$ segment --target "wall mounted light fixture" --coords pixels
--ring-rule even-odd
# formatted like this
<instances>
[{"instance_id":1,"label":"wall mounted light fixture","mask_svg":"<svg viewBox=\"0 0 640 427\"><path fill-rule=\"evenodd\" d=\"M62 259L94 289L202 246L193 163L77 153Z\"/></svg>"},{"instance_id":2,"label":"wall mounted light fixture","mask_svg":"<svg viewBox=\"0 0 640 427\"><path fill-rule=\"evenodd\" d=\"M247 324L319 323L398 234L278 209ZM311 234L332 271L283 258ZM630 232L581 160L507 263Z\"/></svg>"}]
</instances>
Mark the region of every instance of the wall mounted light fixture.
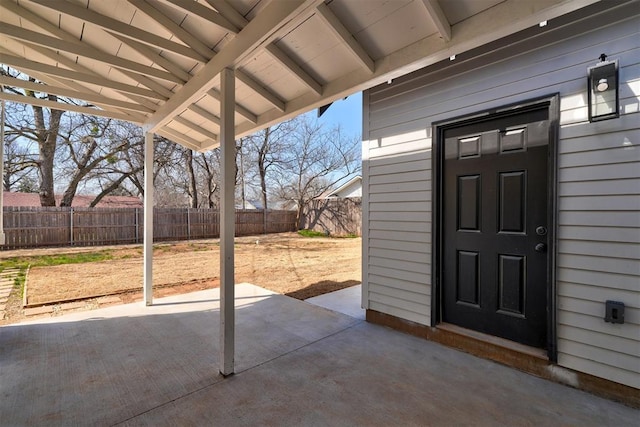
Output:
<instances>
[{"instance_id":1,"label":"wall mounted light fixture","mask_svg":"<svg viewBox=\"0 0 640 427\"><path fill-rule=\"evenodd\" d=\"M600 56L600 62L596 65L588 68L588 116L590 122L605 120L619 117L619 100L618 61L607 61L605 53Z\"/></svg>"}]
</instances>

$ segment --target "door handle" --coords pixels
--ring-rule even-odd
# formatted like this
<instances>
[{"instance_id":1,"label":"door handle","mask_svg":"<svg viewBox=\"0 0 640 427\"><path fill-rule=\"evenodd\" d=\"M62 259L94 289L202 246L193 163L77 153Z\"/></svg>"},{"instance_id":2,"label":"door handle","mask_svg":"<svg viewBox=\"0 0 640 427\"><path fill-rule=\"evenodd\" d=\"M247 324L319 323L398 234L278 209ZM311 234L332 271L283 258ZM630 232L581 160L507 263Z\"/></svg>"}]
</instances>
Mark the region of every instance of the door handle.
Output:
<instances>
[{"instance_id":1,"label":"door handle","mask_svg":"<svg viewBox=\"0 0 640 427\"><path fill-rule=\"evenodd\" d=\"M535 249L536 252L540 252L542 253L546 252L547 248L547 245L544 243L539 243L537 244L536 244L534 249Z\"/></svg>"}]
</instances>

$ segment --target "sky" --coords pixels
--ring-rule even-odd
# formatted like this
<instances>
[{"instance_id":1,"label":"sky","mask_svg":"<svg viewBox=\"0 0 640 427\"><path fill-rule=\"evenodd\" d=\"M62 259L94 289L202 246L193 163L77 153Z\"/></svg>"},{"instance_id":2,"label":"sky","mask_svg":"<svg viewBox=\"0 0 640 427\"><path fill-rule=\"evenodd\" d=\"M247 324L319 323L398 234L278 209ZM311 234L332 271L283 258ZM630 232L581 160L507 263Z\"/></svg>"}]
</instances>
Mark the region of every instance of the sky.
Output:
<instances>
[{"instance_id":1,"label":"sky","mask_svg":"<svg viewBox=\"0 0 640 427\"><path fill-rule=\"evenodd\" d=\"M361 137L362 131L362 93L358 92L350 96L345 100L339 100L333 103L318 121L329 126L333 126L339 124L345 135ZM317 115L317 109L311 113L315 118Z\"/></svg>"}]
</instances>

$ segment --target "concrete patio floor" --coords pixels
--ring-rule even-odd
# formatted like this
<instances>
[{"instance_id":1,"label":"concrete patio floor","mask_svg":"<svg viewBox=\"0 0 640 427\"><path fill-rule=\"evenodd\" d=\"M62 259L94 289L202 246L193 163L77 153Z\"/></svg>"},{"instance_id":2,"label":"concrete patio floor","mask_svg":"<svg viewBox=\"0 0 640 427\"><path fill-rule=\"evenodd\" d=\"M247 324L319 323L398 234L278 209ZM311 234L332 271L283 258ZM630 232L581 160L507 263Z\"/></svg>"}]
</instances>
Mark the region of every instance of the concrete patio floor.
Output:
<instances>
[{"instance_id":1,"label":"concrete patio floor","mask_svg":"<svg viewBox=\"0 0 640 427\"><path fill-rule=\"evenodd\" d=\"M224 426L247 425L338 425L342 426L439 425L610 425L614 426L637 425L640 411L580 391L551 382L433 343L250 285L236 285L236 375L224 378L218 374L218 290L210 290L158 299L151 308L135 303L0 327L0 426L70 425L217 425Z\"/></svg>"}]
</instances>

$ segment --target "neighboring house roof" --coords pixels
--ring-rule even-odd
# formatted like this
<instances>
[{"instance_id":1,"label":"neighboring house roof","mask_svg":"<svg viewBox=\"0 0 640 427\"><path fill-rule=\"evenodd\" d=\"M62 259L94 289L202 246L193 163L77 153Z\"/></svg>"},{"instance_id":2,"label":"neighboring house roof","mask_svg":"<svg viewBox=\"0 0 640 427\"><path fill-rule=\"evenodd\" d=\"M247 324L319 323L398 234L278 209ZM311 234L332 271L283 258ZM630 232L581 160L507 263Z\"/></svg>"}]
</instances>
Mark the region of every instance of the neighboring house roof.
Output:
<instances>
[{"instance_id":1,"label":"neighboring house roof","mask_svg":"<svg viewBox=\"0 0 640 427\"><path fill-rule=\"evenodd\" d=\"M330 192L323 197L325 198L339 198L358 197L362 196L362 176L356 176L348 181L337 189Z\"/></svg>"},{"instance_id":2,"label":"neighboring house roof","mask_svg":"<svg viewBox=\"0 0 640 427\"><path fill-rule=\"evenodd\" d=\"M236 204L236 209L242 209L263 210L264 208L261 201L257 199L247 199L244 201L244 205L243 207L241 203Z\"/></svg>"},{"instance_id":3,"label":"neighboring house roof","mask_svg":"<svg viewBox=\"0 0 640 427\"><path fill-rule=\"evenodd\" d=\"M3 205L9 207L37 207L41 206L40 202L39 193L3 192ZM124 208L142 208L143 204L142 200L136 197L128 196L105 196L95 207ZM76 195L72 202L72 207L89 207L90 203L95 199L95 196L80 195ZM59 204L62 197L61 195L55 195L56 203Z\"/></svg>"}]
</instances>

